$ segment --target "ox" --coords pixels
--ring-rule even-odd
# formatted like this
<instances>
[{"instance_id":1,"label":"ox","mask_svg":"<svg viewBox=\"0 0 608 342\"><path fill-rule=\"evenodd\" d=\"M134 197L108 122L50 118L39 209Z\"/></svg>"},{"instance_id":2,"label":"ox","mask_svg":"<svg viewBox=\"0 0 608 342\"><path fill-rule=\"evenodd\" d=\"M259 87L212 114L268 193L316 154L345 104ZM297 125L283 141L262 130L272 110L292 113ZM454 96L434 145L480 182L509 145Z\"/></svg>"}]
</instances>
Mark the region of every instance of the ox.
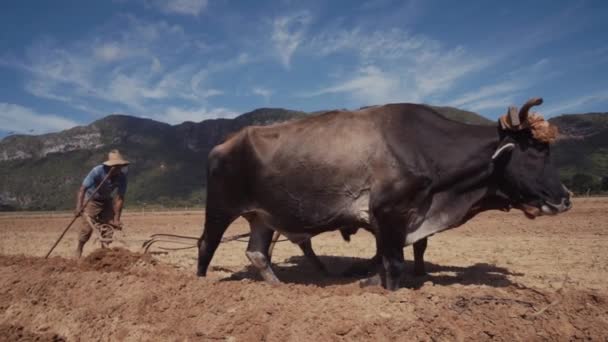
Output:
<instances>
[{"instance_id":1,"label":"ox","mask_svg":"<svg viewBox=\"0 0 608 342\"><path fill-rule=\"evenodd\" d=\"M226 229L237 217L242 216L250 223L251 235L246 255L267 282L279 282L269 265L268 250L274 230L279 232L293 242L310 248L310 238L326 231L362 227L373 232L376 240L377 255L381 258L380 277L383 287L392 290L398 289L404 266L403 247L412 244L418 246L416 254L422 260L427 236L461 225L480 212L491 209L520 209L530 218L564 212L571 207L568 191L561 183L557 172L550 159L550 142L555 139L556 129L538 115L528 113L531 106L542 104L542 98L530 99L520 110L512 106L496 126L467 125L447 119L426 106L414 104L392 104L366 108L356 111L336 111L269 126L246 127L213 149L209 155L207 175L207 197L205 226L198 244L199 249L197 274L203 277Z\"/></svg>"}]
</instances>

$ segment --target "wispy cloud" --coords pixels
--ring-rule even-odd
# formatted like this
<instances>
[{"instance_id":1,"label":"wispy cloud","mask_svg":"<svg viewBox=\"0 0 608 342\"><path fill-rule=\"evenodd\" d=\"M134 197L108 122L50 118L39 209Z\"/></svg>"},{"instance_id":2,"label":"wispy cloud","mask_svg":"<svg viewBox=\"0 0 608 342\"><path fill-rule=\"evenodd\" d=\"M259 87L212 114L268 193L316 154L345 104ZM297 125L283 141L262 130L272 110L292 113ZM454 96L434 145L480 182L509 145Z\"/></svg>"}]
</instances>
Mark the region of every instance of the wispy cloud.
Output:
<instances>
[{"instance_id":1,"label":"wispy cloud","mask_svg":"<svg viewBox=\"0 0 608 342\"><path fill-rule=\"evenodd\" d=\"M515 101L524 101L526 97L532 97L536 95L527 94L525 97L521 93L539 83L550 79L559 73L551 70L551 62L547 59L541 59L529 65L522 66L507 73L499 80L492 84L485 84L476 89L468 91L448 101L448 105L478 112L490 109L502 108L506 110L509 105L520 105Z\"/></svg>"},{"instance_id":2,"label":"wispy cloud","mask_svg":"<svg viewBox=\"0 0 608 342\"><path fill-rule=\"evenodd\" d=\"M449 102L448 105L456 107L465 107L472 110L478 110L490 108L495 108L499 106L503 107L512 99L511 95L504 95L506 94L510 94L522 88L521 82L510 80L491 85L483 86L481 88L468 92L457 98ZM487 101L488 98L492 98L494 100ZM508 99L509 101L503 102Z\"/></svg>"},{"instance_id":3,"label":"wispy cloud","mask_svg":"<svg viewBox=\"0 0 608 342\"><path fill-rule=\"evenodd\" d=\"M584 95L574 98L570 100L563 101L546 109L545 112L547 116L551 116L568 113L568 112L575 111L588 110L583 108L587 106L595 105L604 103L608 104L608 90L603 90L588 95Z\"/></svg>"},{"instance_id":4,"label":"wispy cloud","mask_svg":"<svg viewBox=\"0 0 608 342\"><path fill-rule=\"evenodd\" d=\"M85 39L64 45L50 40L41 41L31 46L23 61L6 59L1 63L24 71L27 76L24 83L24 90L35 96L64 103L76 109L96 114L111 112L125 112L142 115L165 111L165 103L180 100L184 108L207 106L209 98L221 95L225 92L210 85L210 78L213 74L240 67L251 61L246 53L218 62L193 60L183 64L179 58L180 54L192 54L198 51L197 39L188 35L182 27L162 21L150 22L131 16L122 16L116 19L122 30L98 31Z\"/></svg>"},{"instance_id":5,"label":"wispy cloud","mask_svg":"<svg viewBox=\"0 0 608 342\"><path fill-rule=\"evenodd\" d=\"M197 16L204 11L207 6L208 2L207 0L144 0L147 5L158 9L164 13L171 14Z\"/></svg>"},{"instance_id":6,"label":"wispy cloud","mask_svg":"<svg viewBox=\"0 0 608 342\"><path fill-rule=\"evenodd\" d=\"M373 31L368 31L357 27L349 30L342 29L325 31L311 38L307 43L307 49L321 56L327 56L332 54L347 53L354 53L360 58L364 60L398 60L407 57L415 58L420 60L432 57L426 54L422 55L410 55L416 51L435 51L440 48L438 42L422 35L413 35L406 31L398 29L393 29Z\"/></svg>"},{"instance_id":7,"label":"wispy cloud","mask_svg":"<svg viewBox=\"0 0 608 342\"><path fill-rule=\"evenodd\" d=\"M125 50L116 44L112 43L105 43L98 46L93 47L93 55L97 58L103 61L110 62L116 61L125 57L126 57Z\"/></svg>"},{"instance_id":8,"label":"wispy cloud","mask_svg":"<svg viewBox=\"0 0 608 342\"><path fill-rule=\"evenodd\" d=\"M236 116L238 113L225 108L212 108L212 109L201 107L197 108L168 107L164 113L152 116L151 118L173 124L178 124L186 121L197 122L214 118L230 118Z\"/></svg>"},{"instance_id":9,"label":"wispy cloud","mask_svg":"<svg viewBox=\"0 0 608 342\"><path fill-rule=\"evenodd\" d=\"M348 93L357 104L372 104L393 101L407 101L418 102L427 100L448 89L460 80L487 67L488 63L485 59L471 54L462 47L445 47L439 42L423 35L413 35L403 30L393 29L384 31L366 32L358 28L350 30L343 30L324 32L310 39L306 45L307 51L320 57L345 54L353 55L358 58L358 65L354 76L344 78L332 85L302 94L306 96L317 96L330 93Z\"/></svg>"},{"instance_id":10,"label":"wispy cloud","mask_svg":"<svg viewBox=\"0 0 608 342\"><path fill-rule=\"evenodd\" d=\"M70 120L57 115L47 114L41 114L29 108L15 104L0 102L0 127L3 131L19 133L33 133L38 134L71 128L79 124L74 121Z\"/></svg>"},{"instance_id":11,"label":"wispy cloud","mask_svg":"<svg viewBox=\"0 0 608 342\"><path fill-rule=\"evenodd\" d=\"M367 66L357 70L354 76L339 83L313 92L300 94L303 97L311 97L335 93L344 93L348 94L361 104L374 104L397 101L400 97L398 92L400 87L399 79L392 75L388 74L377 67L373 66Z\"/></svg>"},{"instance_id":12,"label":"wispy cloud","mask_svg":"<svg viewBox=\"0 0 608 342\"><path fill-rule=\"evenodd\" d=\"M554 105L554 109L575 111L581 108L597 108L604 96L596 92L606 83L598 75L606 66L607 48L591 42L592 36L581 40L582 33L601 21L593 21L567 6L548 6L546 15L531 21L533 13L512 17L519 5L500 6L514 11L507 15L493 14L484 20L484 33L451 25L452 32L444 32L431 19L438 5L414 0L368 0L337 11L337 6L316 2L302 4L290 0L246 6L225 1L189 0L115 0L113 12L100 27L83 27L82 31L68 36L51 30L44 36L23 35L25 40L9 44L0 54L0 68L20 77L16 87L42 100L25 104L43 113L46 103L74 114L82 112L99 116L111 112L121 112L174 122L183 119L196 121L210 114L229 115L235 107L244 111L264 101L273 105L306 109L348 107L395 102L420 102L451 105L476 111L503 108L510 104L520 104L531 96L544 96L550 102L551 92L567 93L587 80L589 95ZM476 22L479 6L457 6L452 9L462 20ZM575 9L586 5L569 5ZM94 119L83 115L83 121ZM562 24L575 19L569 26Z\"/></svg>"},{"instance_id":13,"label":"wispy cloud","mask_svg":"<svg viewBox=\"0 0 608 342\"><path fill-rule=\"evenodd\" d=\"M274 92L270 89L264 87L258 86L257 86L252 89L252 94L257 95L263 97L267 103Z\"/></svg>"},{"instance_id":14,"label":"wispy cloud","mask_svg":"<svg viewBox=\"0 0 608 342\"><path fill-rule=\"evenodd\" d=\"M280 61L284 67L289 68L292 56L298 47L304 40L307 27L311 20L311 15L307 12L302 12L287 16L281 16L273 20L272 40Z\"/></svg>"}]
</instances>

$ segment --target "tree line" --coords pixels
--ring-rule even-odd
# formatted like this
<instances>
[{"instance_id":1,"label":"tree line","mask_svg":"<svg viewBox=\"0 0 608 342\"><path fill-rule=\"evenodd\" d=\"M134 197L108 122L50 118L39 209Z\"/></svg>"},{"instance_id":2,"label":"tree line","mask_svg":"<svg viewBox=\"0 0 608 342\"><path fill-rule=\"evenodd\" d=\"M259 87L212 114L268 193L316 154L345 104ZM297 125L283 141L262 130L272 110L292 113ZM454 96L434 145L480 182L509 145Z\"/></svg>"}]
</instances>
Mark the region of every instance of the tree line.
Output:
<instances>
[{"instance_id":1,"label":"tree line","mask_svg":"<svg viewBox=\"0 0 608 342\"><path fill-rule=\"evenodd\" d=\"M589 195L608 194L608 175L606 175L599 177L584 173L577 173L568 178L562 179L562 182L573 192L578 195Z\"/></svg>"}]
</instances>

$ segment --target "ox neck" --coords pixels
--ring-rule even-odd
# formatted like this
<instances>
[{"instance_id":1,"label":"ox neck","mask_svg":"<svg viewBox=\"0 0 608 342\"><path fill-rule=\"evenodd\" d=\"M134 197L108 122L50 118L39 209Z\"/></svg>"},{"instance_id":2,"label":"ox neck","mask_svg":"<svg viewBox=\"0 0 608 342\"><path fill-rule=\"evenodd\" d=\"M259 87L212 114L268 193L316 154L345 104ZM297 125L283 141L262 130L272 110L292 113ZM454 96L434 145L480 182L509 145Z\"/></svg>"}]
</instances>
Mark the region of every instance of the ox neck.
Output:
<instances>
[{"instance_id":1,"label":"ox neck","mask_svg":"<svg viewBox=\"0 0 608 342\"><path fill-rule=\"evenodd\" d=\"M501 138L500 128L495 126L467 126L462 133L470 133L460 144L456 144L456 148L466 152L459 154L459 167L443 170L444 176L440 178L434 187L433 192L450 192L458 195L461 207L468 212L462 223L473 217L478 213L487 210L498 209L505 210L509 208L509 198L499 190L499 180L504 168L495 162L492 157L499 145Z\"/></svg>"},{"instance_id":2,"label":"ox neck","mask_svg":"<svg viewBox=\"0 0 608 342\"><path fill-rule=\"evenodd\" d=\"M500 135L499 128L491 126L464 125L459 127L459 134L462 138L457 140L453 140L446 144L446 148L444 153L444 157L431 160L438 170L439 175L434 187L439 191L445 188L455 188L465 192L469 189L478 189L481 187L493 187L496 170L492 157L498 146L500 141Z\"/></svg>"}]
</instances>

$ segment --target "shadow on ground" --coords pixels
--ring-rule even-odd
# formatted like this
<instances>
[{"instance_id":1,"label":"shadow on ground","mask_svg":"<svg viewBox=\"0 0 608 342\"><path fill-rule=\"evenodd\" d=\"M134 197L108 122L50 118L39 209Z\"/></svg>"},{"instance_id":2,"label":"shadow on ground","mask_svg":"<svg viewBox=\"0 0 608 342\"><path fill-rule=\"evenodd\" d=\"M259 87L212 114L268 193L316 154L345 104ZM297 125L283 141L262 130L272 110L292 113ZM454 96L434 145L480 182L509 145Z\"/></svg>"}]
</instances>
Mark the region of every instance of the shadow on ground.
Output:
<instances>
[{"instance_id":1,"label":"shadow on ground","mask_svg":"<svg viewBox=\"0 0 608 342\"><path fill-rule=\"evenodd\" d=\"M428 262L424 263L428 274L424 276L413 276L414 261L406 261L406 272L402 283L402 287L414 289L420 288L426 282L431 282L436 285L447 286L455 284L466 285L484 285L494 287L505 287L517 284L510 280L508 276L521 276L525 274L512 272L507 268L485 263L479 263L466 267L446 265L440 265ZM325 274L312 266L304 256L294 256L278 264L273 264L272 268L279 279L284 283L288 283L324 286L348 284L361 280L370 276L371 274L359 276L347 276L343 275L345 271L355 264L365 263L369 259L335 256L318 256L322 263L327 267L329 274ZM257 269L250 265L240 270L235 272L230 276L222 279L222 281L233 281L245 279L254 279L262 281ZM218 266L213 269L220 270L222 266ZM231 270L222 269L226 272Z\"/></svg>"}]
</instances>

